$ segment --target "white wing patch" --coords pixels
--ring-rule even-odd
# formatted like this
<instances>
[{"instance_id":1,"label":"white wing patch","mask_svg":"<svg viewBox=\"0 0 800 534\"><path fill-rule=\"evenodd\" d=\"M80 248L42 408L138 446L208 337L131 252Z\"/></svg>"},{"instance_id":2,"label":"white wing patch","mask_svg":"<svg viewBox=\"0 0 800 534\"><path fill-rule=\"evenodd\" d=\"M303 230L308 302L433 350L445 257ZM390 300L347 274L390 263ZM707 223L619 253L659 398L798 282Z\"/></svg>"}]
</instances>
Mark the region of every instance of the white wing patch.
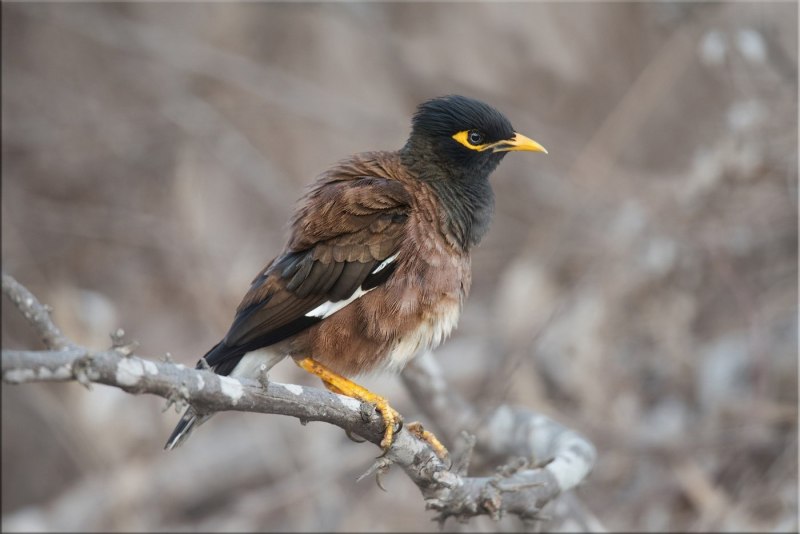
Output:
<instances>
[{"instance_id":1,"label":"white wing patch","mask_svg":"<svg viewBox=\"0 0 800 534\"><path fill-rule=\"evenodd\" d=\"M375 274L382 270L383 269L388 265L396 260L398 254L394 254L386 259L373 270L371 274Z\"/></svg>"},{"instance_id":2,"label":"white wing patch","mask_svg":"<svg viewBox=\"0 0 800 534\"><path fill-rule=\"evenodd\" d=\"M304 315L308 317L318 317L324 319L343 308L352 302L369 292L371 289L366 291L360 288L359 288L347 299L336 301L327 301Z\"/></svg>"},{"instance_id":3,"label":"white wing patch","mask_svg":"<svg viewBox=\"0 0 800 534\"><path fill-rule=\"evenodd\" d=\"M343 308L364 295L373 289L365 290L358 288L349 298L337 301L327 301L305 314L308 317L316 317L324 319ZM370 274L374 274L382 270L391 263L396 260L397 254L391 256L378 265Z\"/></svg>"}]
</instances>

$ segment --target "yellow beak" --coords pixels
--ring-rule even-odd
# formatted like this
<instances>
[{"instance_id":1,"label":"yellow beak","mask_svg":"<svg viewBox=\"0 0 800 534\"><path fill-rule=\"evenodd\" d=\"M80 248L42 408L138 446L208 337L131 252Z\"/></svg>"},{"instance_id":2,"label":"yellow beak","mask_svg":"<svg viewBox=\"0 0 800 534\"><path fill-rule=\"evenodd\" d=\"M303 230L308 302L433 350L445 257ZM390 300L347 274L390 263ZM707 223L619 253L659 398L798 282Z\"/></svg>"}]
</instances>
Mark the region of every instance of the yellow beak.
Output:
<instances>
[{"instance_id":1,"label":"yellow beak","mask_svg":"<svg viewBox=\"0 0 800 534\"><path fill-rule=\"evenodd\" d=\"M546 149L539 143L519 133L515 133L514 137L508 140L500 141L493 146L493 152L516 151L531 151L548 153Z\"/></svg>"}]
</instances>

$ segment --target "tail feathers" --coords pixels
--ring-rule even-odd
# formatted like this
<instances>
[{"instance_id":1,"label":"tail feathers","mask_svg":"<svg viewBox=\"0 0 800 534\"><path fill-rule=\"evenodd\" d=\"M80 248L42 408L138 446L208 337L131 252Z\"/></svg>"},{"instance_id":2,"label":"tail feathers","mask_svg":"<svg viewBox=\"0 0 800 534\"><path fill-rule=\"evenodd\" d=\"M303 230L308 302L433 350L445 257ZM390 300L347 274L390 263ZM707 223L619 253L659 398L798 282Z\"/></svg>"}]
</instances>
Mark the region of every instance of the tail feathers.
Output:
<instances>
[{"instance_id":1,"label":"tail feathers","mask_svg":"<svg viewBox=\"0 0 800 534\"><path fill-rule=\"evenodd\" d=\"M284 354L272 352L264 349L258 349L237 357L232 357L226 360L220 361L220 354L230 349L220 342L206 354L205 358L207 363L213 367L215 373L222 375L228 375L234 378L257 378L264 372L270 369L285 357ZM165 444L165 450L172 450L180 445L188 438L192 431L210 418L213 414L198 415L192 407L188 407ZM201 368L199 362L197 368Z\"/></svg>"},{"instance_id":2,"label":"tail feathers","mask_svg":"<svg viewBox=\"0 0 800 534\"><path fill-rule=\"evenodd\" d=\"M181 419L176 426L165 445L165 450L172 450L182 444L188 438L192 431L210 418L212 414L200 415L196 414L192 408L188 408Z\"/></svg>"}]
</instances>

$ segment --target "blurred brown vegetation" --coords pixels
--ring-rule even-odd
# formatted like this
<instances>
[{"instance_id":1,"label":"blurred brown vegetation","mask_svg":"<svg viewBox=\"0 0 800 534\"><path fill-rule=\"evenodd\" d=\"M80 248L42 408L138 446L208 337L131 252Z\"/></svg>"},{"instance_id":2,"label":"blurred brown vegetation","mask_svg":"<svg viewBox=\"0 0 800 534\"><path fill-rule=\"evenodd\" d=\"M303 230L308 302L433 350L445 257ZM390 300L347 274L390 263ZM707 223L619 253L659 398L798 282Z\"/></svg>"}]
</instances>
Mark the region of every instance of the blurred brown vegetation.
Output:
<instances>
[{"instance_id":1,"label":"blurred brown vegetation","mask_svg":"<svg viewBox=\"0 0 800 534\"><path fill-rule=\"evenodd\" d=\"M98 348L110 346L109 332L122 326L144 356L171 355L189 365L223 334L249 281L283 244L286 220L303 189L326 166L355 151L401 147L416 103L439 94L460 93L484 99L506 112L517 129L549 147L550 156L511 155L492 177L498 206L492 230L474 254L474 287L457 332L437 353L453 388L485 406L511 401L544 412L587 436L598 446L598 466L577 493L609 530L798 530L797 489L797 5L792 3L438 4L2 4L2 266L54 308L54 318L75 341ZM98 386L89 393L75 383L2 386L2 509L4 530L425 530L433 528L417 490L400 472L389 473L386 494L354 478L370 464L376 449L351 443L335 428L277 417L229 413L213 419L175 453L160 450L178 415L160 412L163 402ZM28 326L4 300L1 332L3 348L39 347ZM412 421L419 412L395 376L364 379ZM473 531L519 529L519 522L482 519L445 528ZM270 375L276 380L315 384L286 362Z\"/></svg>"}]
</instances>

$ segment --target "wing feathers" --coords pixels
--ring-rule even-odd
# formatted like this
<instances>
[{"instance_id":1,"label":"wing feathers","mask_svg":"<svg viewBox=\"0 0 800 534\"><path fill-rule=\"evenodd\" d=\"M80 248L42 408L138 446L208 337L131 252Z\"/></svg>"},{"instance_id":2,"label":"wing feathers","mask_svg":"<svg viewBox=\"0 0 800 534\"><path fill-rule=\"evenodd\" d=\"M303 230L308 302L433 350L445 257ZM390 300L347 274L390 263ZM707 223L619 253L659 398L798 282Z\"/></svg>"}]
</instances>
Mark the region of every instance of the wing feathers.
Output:
<instances>
[{"instance_id":1,"label":"wing feathers","mask_svg":"<svg viewBox=\"0 0 800 534\"><path fill-rule=\"evenodd\" d=\"M222 343L213 350L214 365L228 372L236 365L231 362L220 365L231 359L238 361L245 352L275 343L299 332L342 308L353 299L385 282L396 268L395 256L404 236L410 198L404 186L396 180L364 176L334 181L329 175L305 196L304 203L292 221L292 233L286 252L275 260L256 278L238 308L236 317Z\"/></svg>"},{"instance_id":2,"label":"wing feathers","mask_svg":"<svg viewBox=\"0 0 800 534\"><path fill-rule=\"evenodd\" d=\"M300 287L307 279L314 265L313 259L307 255L297 263L297 269L290 280L286 284L286 290L293 292L297 292L299 297L304 297L308 295L302 293L304 292L299 291Z\"/></svg>"}]
</instances>

